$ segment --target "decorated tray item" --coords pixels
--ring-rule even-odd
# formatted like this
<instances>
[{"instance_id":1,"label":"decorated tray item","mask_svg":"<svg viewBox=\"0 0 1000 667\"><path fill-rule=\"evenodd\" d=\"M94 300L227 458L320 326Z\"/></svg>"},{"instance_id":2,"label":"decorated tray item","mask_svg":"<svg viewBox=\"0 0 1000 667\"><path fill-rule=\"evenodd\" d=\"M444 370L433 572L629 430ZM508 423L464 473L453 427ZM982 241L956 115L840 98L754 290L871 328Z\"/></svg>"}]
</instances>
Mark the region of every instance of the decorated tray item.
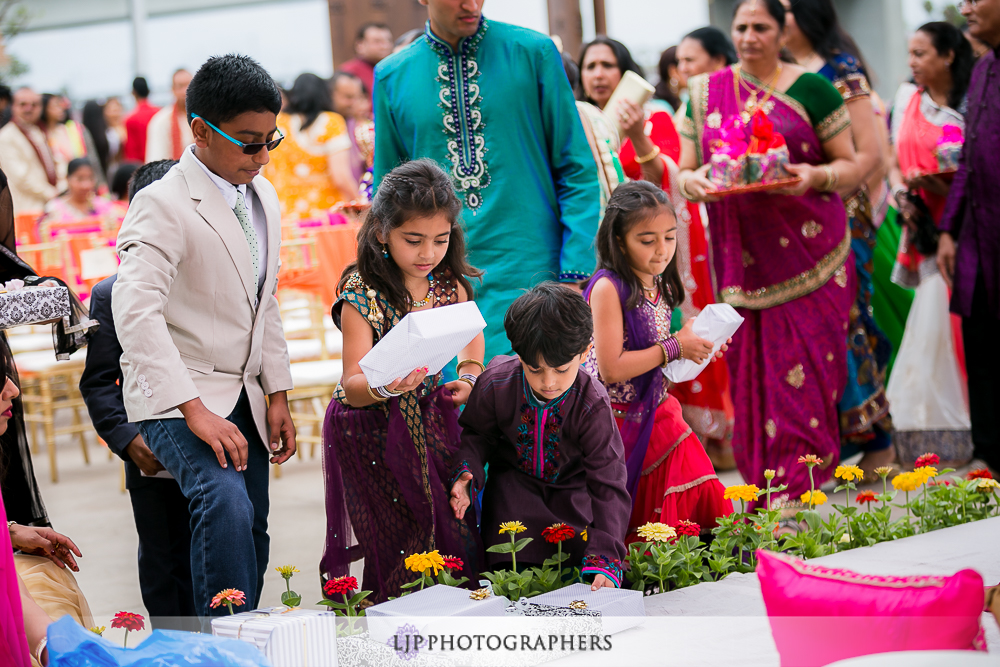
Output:
<instances>
[{"instance_id":1,"label":"decorated tray item","mask_svg":"<svg viewBox=\"0 0 1000 667\"><path fill-rule=\"evenodd\" d=\"M962 129L956 125L947 124L942 127L942 135L938 139L935 151L937 159L939 173L948 173L957 171L959 159L962 152L964 140Z\"/></svg>"},{"instance_id":2,"label":"decorated tray item","mask_svg":"<svg viewBox=\"0 0 1000 667\"><path fill-rule=\"evenodd\" d=\"M8 284L11 289L0 290L0 330L16 326L41 323L69 316L71 312L69 292L66 287L19 287Z\"/></svg>"},{"instance_id":3,"label":"decorated tray item","mask_svg":"<svg viewBox=\"0 0 1000 667\"><path fill-rule=\"evenodd\" d=\"M263 653L274 667L299 667L303 665L314 665L318 667L337 667L337 636L336 615L332 612L279 606L219 617L212 620L212 635L240 640L254 645Z\"/></svg>"},{"instance_id":4,"label":"decorated tray item","mask_svg":"<svg viewBox=\"0 0 1000 667\"><path fill-rule=\"evenodd\" d=\"M748 128L738 116L730 118L720 130L720 138L715 144L710 160L709 177L717 187L719 195L764 191L786 187L799 181L786 169L789 162L789 152L784 137L774 130L773 123L762 110L758 109L752 117Z\"/></svg>"}]
</instances>

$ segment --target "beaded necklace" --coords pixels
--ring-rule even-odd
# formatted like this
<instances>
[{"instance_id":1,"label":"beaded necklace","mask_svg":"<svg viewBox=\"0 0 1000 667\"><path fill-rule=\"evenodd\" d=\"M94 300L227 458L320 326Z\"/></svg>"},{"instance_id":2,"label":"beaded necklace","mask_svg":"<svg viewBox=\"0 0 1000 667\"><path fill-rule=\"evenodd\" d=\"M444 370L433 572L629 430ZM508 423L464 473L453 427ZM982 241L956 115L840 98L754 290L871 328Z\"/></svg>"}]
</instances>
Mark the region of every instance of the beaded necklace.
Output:
<instances>
[{"instance_id":1,"label":"beaded necklace","mask_svg":"<svg viewBox=\"0 0 1000 667\"><path fill-rule=\"evenodd\" d=\"M433 275L428 275L428 290L426 296L422 299L418 301L412 300L412 294L411 297L411 310L413 310L429 306L434 296L434 293L437 282Z\"/></svg>"}]
</instances>

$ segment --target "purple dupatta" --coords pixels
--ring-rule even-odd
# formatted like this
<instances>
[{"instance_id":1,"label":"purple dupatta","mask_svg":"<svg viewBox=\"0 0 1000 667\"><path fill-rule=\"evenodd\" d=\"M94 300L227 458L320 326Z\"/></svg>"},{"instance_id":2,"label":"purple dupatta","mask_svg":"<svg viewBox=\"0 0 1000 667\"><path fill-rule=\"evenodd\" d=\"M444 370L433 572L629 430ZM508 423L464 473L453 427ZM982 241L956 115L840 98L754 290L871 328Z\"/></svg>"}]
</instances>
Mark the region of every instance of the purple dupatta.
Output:
<instances>
[{"instance_id":1,"label":"purple dupatta","mask_svg":"<svg viewBox=\"0 0 1000 667\"><path fill-rule=\"evenodd\" d=\"M660 368L655 368L630 380L635 392L635 399L630 403L619 430L624 446L627 474L627 488L634 506L638 484L654 423L654 417L662 392L662 387L666 380ZM624 350L646 350L656 344L654 324L647 309L642 307L630 309L626 306L632 294L630 287L614 272L606 269L601 269L593 274L584 292L584 297L589 303L593 287L599 279L606 278L612 282L619 296L623 315L623 323L626 334Z\"/></svg>"}]
</instances>

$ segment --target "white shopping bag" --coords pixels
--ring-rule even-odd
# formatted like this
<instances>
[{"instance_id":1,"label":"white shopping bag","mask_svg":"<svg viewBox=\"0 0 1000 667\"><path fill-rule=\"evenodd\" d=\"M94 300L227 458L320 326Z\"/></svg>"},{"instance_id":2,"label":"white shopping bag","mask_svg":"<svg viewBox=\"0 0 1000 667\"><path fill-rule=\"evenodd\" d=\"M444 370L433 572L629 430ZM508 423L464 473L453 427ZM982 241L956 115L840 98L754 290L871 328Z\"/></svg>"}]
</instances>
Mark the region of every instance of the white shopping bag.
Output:
<instances>
[{"instance_id":1,"label":"white shopping bag","mask_svg":"<svg viewBox=\"0 0 1000 667\"><path fill-rule=\"evenodd\" d=\"M386 386L398 378L404 378L417 368L428 367L428 375L437 374L449 362L487 326L475 302L468 302L409 313L378 342L361 360L359 364L371 388Z\"/></svg>"},{"instance_id":2,"label":"white shopping bag","mask_svg":"<svg viewBox=\"0 0 1000 667\"><path fill-rule=\"evenodd\" d=\"M663 371L667 378L674 383L686 382L695 379L709 363L722 346L737 331L744 320L733 307L727 304L709 304L695 319L691 329L692 333L713 343L713 354L701 364L685 359L669 363Z\"/></svg>"}]
</instances>

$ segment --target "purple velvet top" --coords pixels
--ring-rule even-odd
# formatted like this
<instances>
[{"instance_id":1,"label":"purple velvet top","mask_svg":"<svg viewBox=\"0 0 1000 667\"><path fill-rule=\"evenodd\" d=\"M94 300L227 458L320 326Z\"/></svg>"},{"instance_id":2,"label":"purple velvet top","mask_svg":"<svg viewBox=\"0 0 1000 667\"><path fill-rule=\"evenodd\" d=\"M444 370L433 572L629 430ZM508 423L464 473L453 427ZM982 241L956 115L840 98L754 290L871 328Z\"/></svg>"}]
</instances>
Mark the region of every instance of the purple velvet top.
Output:
<instances>
[{"instance_id":1,"label":"purple velvet top","mask_svg":"<svg viewBox=\"0 0 1000 667\"><path fill-rule=\"evenodd\" d=\"M499 523L520 520L528 530L517 536L534 538L518 555L518 562L539 564L556 553L556 547L541 538L541 530L560 521L574 527L577 536L563 543L562 549L571 555L573 565L582 561L584 575L602 573L620 585L622 560L626 554L624 543L632 504L627 490L624 451L606 390L599 381L581 368L573 385L560 397L544 404L530 396L519 358L497 355L480 376L459 421L462 429L461 447L453 460L461 462L456 475L466 471L472 472L474 489L485 487L480 530L485 548L509 540L508 536L498 534ZM510 558L505 554L486 553L489 569ZM586 528L587 542L579 535ZM489 464L488 484L484 467Z\"/></svg>"},{"instance_id":2,"label":"purple velvet top","mask_svg":"<svg viewBox=\"0 0 1000 667\"><path fill-rule=\"evenodd\" d=\"M962 316L971 316L973 296L978 274L982 275L985 285L988 311L1000 318L1000 189L1000 134L997 130L1000 125L1000 52L995 49L981 57L973 72L968 93L968 110L966 116L966 139L958 170L951 186L947 203L939 228L955 238L958 244L951 304L951 311Z\"/></svg>"}]
</instances>

